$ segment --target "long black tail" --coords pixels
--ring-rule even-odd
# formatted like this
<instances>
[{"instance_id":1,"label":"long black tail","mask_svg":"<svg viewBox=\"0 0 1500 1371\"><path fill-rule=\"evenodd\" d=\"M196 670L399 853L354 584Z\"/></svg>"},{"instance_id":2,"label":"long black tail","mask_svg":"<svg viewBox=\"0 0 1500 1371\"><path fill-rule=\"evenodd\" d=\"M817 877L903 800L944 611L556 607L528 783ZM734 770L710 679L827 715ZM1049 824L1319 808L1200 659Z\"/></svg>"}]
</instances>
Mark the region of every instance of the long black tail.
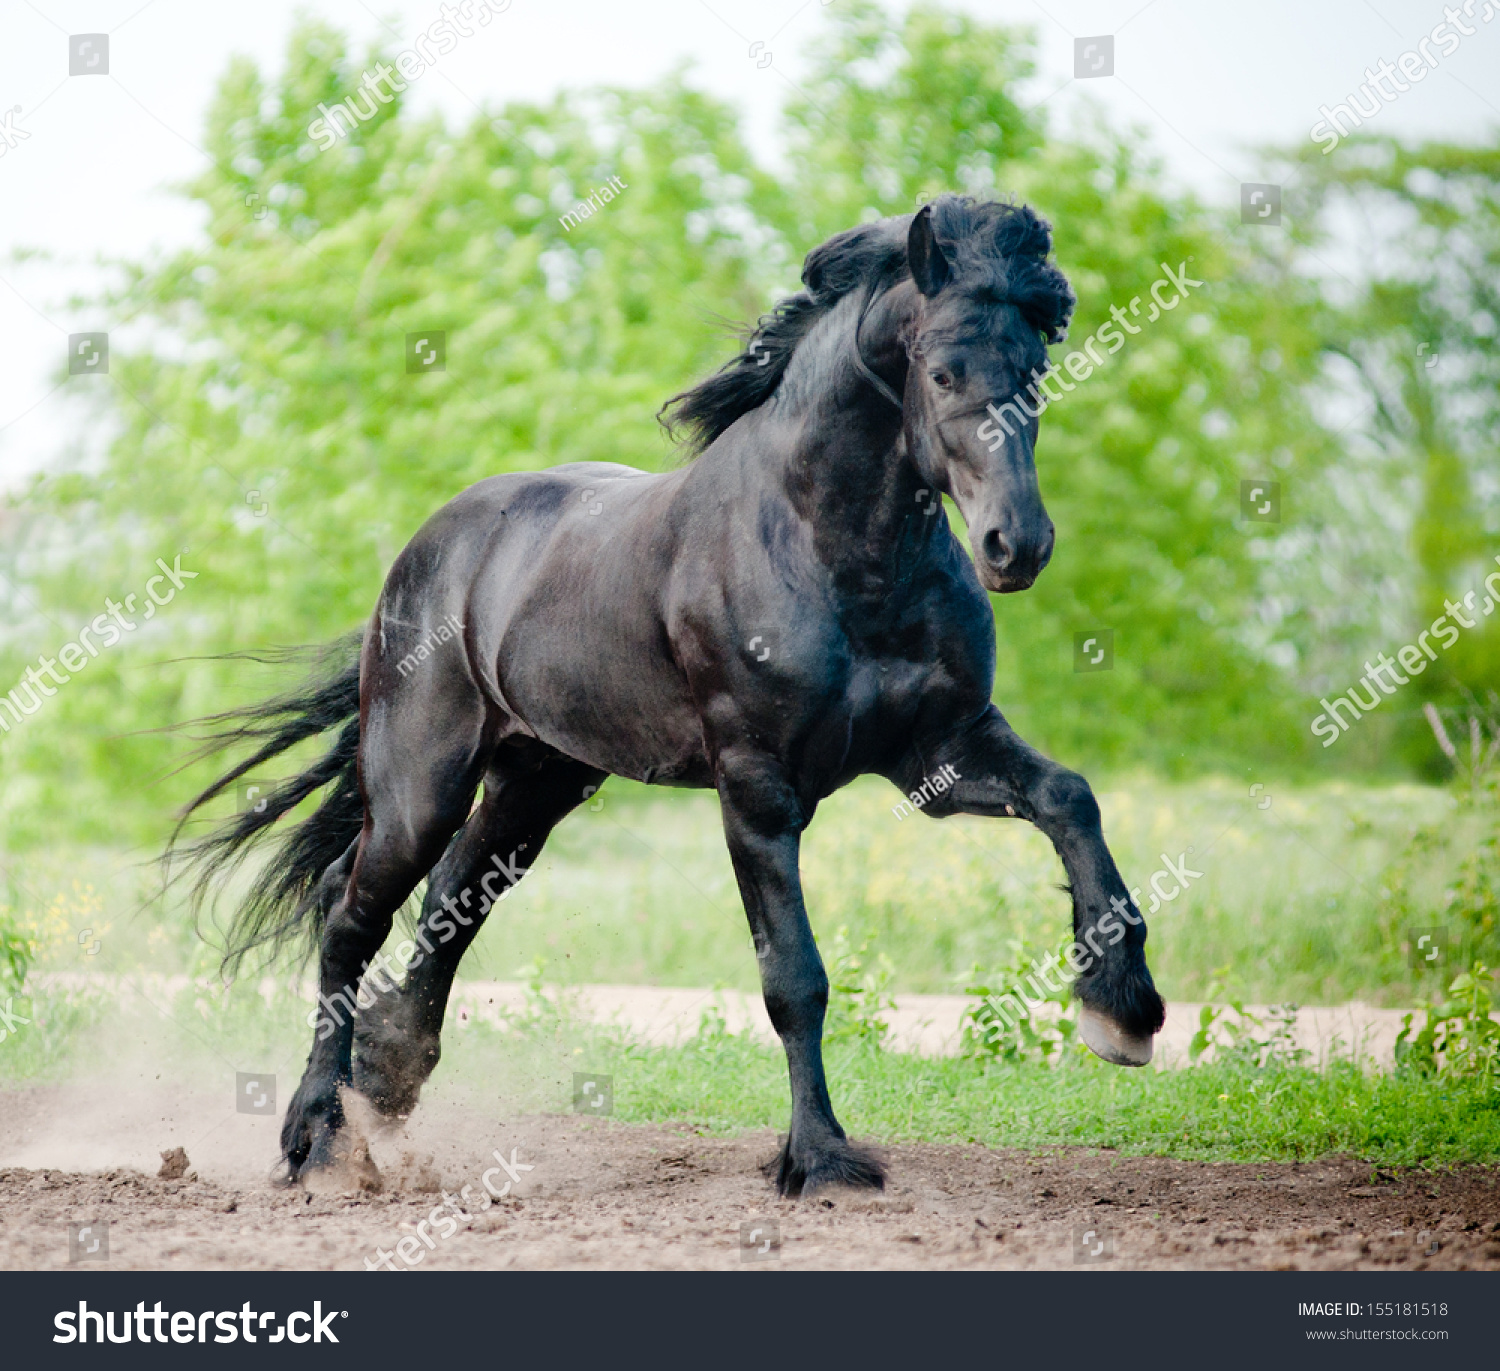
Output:
<instances>
[{"instance_id":1,"label":"long black tail","mask_svg":"<svg viewBox=\"0 0 1500 1371\"><path fill-rule=\"evenodd\" d=\"M301 934L316 947L327 910L317 891L324 872L343 855L363 827L363 807L357 775L361 630L315 652L320 662L308 683L293 692L250 706L194 721L214 730L193 760L245 744L255 749L201 792L184 810L163 857L169 881L173 857L181 853L192 876L191 905L196 919L217 885L263 843L273 839L272 826L306 798L331 785L317 809L305 819L274 834L278 841L230 924L224 958L225 971L234 972L249 952L260 947L272 951ZM234 784L298 744L335 729L339 732L323 757L296 777L281 782L259 801L205 837L185 846L180 844L185 825L204 806L229 790ZM288 660L306 651L277 653L268 660Z\"/></svg>"}]
</instances>

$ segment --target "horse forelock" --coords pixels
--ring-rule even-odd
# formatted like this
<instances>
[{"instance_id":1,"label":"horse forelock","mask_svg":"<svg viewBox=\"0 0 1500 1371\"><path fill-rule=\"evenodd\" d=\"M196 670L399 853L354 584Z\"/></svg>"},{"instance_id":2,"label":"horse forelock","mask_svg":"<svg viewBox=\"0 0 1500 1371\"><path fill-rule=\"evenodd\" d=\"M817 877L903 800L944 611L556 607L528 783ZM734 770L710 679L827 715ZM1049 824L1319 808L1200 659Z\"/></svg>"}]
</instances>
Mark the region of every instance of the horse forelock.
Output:
<instances>
[{"instance_id":1,"label":"horse forelock","mask_svg":"<svg viewBox=\"0 0 1500 1371\"><path fill-rule=\"evenodd\" d=\"M933 233L950 264L957 288L980 291L1018 307L1028 326L1036 329L1046 343L1061 342L1077 300L1063 272L1047 260L1053 247L1050 224L1028 206L958 195L941 195L933 203Z\"/></svg>"}]
</instances>

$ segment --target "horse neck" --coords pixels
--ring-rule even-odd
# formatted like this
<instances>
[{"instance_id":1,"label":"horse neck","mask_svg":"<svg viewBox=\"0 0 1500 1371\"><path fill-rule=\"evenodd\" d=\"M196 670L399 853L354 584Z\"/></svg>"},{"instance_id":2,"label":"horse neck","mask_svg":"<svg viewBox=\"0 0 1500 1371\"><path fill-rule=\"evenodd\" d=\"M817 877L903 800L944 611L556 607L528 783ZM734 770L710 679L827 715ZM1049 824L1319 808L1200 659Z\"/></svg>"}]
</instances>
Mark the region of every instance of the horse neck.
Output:
<instances>
[{"instance_id":1,"label":"horse neck","mask_svg":"<svg viewBox=\"0 0 1500 1371\"><path fill-rule=\"evenodd\" d=\"M867 379L855 361L856 328L865 363L900 396L905 386L906 357L901 332L916 301L908 282L877 297L860 324L865 292L855 292L841 301L800 347L783 382L780 408L794 439L781 461L781 476L788 499L813 530L818 555L825 564L853 571L873 588L892 578L915 544L924 543L944 521L924 514L931 501L941 500L935 492L923 492L923 480L908 457L902 435L903 413Z\"/></svg>"}]
</instances>

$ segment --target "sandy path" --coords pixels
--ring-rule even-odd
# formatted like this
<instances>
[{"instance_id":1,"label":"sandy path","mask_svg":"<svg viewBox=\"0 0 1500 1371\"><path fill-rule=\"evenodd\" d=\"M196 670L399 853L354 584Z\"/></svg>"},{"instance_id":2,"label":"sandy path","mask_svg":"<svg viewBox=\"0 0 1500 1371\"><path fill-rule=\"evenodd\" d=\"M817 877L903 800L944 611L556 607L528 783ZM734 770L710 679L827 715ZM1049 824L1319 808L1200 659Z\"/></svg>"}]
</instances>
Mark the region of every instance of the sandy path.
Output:
<instances>
[{"instance_id":1,"label":"sandy path","mask_svg":"<svg viewBox=\"0 0 1500 1371\"><path fill-rule=\"evenodd\" d=\"M670 1046L694 1035L705 1012L717 1006L731 1032L749 1031L769 1043L777 1040L760 996L733 990L621 985L546 987L548 998L561 998L572 1014L586 1021L617 1024L639 1042ZM1351 1002L1340 1006L1299 1008L1295 1034L1297 1046L1310 1051L1315 1064L1356 1049L1362 1057L1382 1067L1390 1066L1404 1011ZM962 1017L971 1000L966 996L910 994L896 997L896 1009L885 1016L891 1030L889 1045L896 1050L936 1056L953 1054L959 1045ZM188 985L187 977L58 975L34 977L39 992L48 988L105 990L124 1010L167 1002ZM448 1012L495 1022L526 1008L527 986L520 981L457 981ZM1157 1040L1156 1066L1162 1070L1188 1065L1188 1046L1198 1027L1201 1004L1174 1001L1168 1005L1166 1025ZM1252 1012L1265 1017L1269 1006L1246 1006ZM266 980L260 990L268 997L275 983ZM309 985L303 996L310 1006L314 999ZM1056 1012L1049 1004L1037 1013Z\"/></svg>"},{"instance_id":2,"label":"sandy path","mask_svg":"<svg viewBox=\"0 0 1500 1371\"><path fill-rule=\"evenodd\" d=\"M760 997L739 992L640 986L586 985L561 992L582 1017L599 1022L616 1022L638 1040L665 1046L693 1036L704 1011L719 1006L732 1033L748 1028L758 1037L774 1043L775 1035ZM1389 1067L1404 1011L1376 1008L1356 1001L1339 1006L1299 1008L1296 1027L1296 1045L1313 1053L1313 1061L1324 1062L1329 1055L1358 1047L1362 1056ZM915 995L896 996L896 1008L884 1017L890 1028L890 1046L896 1050L934 1056L955 1054L959 1043L963 1013L972 1001L967 996ZM455 988L454 1010L496 1020L503 1010L518 1010L525 1003L525 986L518 982L466 982ZM1166 1024L1157 1041L1157 1066L1165 1068L1187 1065L1189 1044L1199 1025L1200 1003L1169 1003ZM1269 1006L1246 1006L1248 1011L1264 1016Z\"/></svg>"}]
</instances>

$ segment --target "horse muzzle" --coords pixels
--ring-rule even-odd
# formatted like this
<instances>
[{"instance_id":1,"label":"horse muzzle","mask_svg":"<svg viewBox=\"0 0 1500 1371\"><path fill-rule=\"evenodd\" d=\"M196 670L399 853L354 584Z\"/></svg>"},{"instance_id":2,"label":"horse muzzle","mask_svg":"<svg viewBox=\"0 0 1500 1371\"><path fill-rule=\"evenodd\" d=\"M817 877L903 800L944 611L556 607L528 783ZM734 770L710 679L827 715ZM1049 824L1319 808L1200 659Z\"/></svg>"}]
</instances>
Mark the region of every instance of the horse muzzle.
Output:
<instances>
[{"instance_id":1,"label":"horse muzzle","mask_svg":"<svg viewBox=\"0 0 1500 1371\"><path fill-rule=\"evenodd\" d=\"M1015 593L1029 589L1049 562L1055 545L1055 533L1050 521L1041 537L1019 537L1007 534L997 527L990 528L974 543L974 559L980 581L986 590L1002 594Z\"/></svg>"}]
</instances>

